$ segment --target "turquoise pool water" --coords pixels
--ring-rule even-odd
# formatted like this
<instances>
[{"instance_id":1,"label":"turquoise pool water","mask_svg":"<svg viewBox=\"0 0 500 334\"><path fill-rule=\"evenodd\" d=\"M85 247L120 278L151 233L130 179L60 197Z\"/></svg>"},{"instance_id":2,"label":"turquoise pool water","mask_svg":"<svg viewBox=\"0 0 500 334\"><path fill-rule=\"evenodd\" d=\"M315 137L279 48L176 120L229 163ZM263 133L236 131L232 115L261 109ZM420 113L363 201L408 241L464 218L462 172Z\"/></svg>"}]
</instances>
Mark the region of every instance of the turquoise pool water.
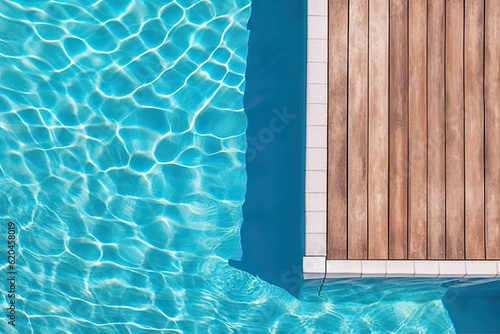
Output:
<instances>
[{"instance_id":1,"label":"turquoise pool water","mask_svg":"<svg viewBox=\"0 0 500 334\"><path fill-rule=\"evenodd\" d=\"M240 231L246 186L245 156L247 119L243 107L248 31L251 4L249 0L207 1L0 1L0 200L1 232L6 238L8 220L17 223L16 327L9 325L7 316L0 317L1 333L140 333L163 332L194 333L250 333L423 332L446 333L454 331L441 299L446 292L441 280L427 284L423 294L421 281L354 281L326 284L318 297L319 281L306 282L298 298L258 278L228 265L228 260L241 258ZM10 299L2 292L2 307L5 311ZM2 279L7 276L8 268L2 264Z\"/></svg>"}]
</instances>

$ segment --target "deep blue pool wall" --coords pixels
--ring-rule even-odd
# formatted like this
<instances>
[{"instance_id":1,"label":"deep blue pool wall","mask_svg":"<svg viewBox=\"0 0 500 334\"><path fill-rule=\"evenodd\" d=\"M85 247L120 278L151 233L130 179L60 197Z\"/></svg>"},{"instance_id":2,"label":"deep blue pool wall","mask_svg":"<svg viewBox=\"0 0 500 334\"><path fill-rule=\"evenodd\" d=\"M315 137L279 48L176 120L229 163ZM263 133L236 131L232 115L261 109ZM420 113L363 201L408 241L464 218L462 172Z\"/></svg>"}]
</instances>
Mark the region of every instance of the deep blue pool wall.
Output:
<instances>
[{"instance_id":1,"label":"deep blue pool wall","mask_svg":"<svg viewBox=\"0 0 500 334\"><path fill-rule=\"evenodd\" d=\"M242 269L275 285L282 287L294 295L298 294L302 280L302 260L304 249L305 136L306 122L306 40L307 15L306 0L252 0L252 12L248 25L250 31L246 75L246 85L244 97L244 107L248 120L247 137L248 147L246 157L248 180L246 198L243 207L243 223L241 231L241 238L243 253L241 261L230 261L230 265Z\"/></svg>"},{"instance_id":2,"label":"deep blue pool wall","mask_svg":"<svg viewBox=\"0 0 500 334\"><path fill-rule=\"evenodd\" d=\"M451 285L442 300L444 305L448 312L457 333L500 333L500 279L491 280L478 278L480 279L465 280L465 284L458 281Z\"/></svg>"}]
</instances>

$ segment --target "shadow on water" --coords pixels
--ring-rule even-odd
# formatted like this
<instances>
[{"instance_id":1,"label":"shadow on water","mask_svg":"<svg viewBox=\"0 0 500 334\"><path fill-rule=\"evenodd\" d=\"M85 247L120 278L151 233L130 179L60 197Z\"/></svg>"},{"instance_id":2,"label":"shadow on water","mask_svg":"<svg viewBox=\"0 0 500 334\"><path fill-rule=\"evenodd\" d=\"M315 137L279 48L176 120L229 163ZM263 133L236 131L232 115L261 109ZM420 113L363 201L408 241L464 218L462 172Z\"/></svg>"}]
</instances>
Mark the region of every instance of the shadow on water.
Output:
<instances>
[{"instance_id":1,"label":"shadow on water","mask_svg":"<svg viewBox=\"0 0 500 334\"><path fill-rule=\"evenodd\" d=\"M305 120L306 56L306 0L252 0L252 13L248 25L250 31L244 100L244 106L248 121L247 136L248 147L246 155L248 180L246 198L243 208L243 223L241 231L243 255L240 261L230 260L228 264L257 276L270 283L283 288L294 296L298 295L302 279L302 268L304 221Z\"/></svg>"},{"instance_id":2,"label":"shadow on water","mask_svg":"<svg viewBox=\"0 0 500 334\"><path fill-rule=\"evenodd\" d=\"M500 333L500 280L482 279L477 279L456 283L451 286L442 300L454 325L455 329L457 333Z\"/></svg>"}]
</instances>

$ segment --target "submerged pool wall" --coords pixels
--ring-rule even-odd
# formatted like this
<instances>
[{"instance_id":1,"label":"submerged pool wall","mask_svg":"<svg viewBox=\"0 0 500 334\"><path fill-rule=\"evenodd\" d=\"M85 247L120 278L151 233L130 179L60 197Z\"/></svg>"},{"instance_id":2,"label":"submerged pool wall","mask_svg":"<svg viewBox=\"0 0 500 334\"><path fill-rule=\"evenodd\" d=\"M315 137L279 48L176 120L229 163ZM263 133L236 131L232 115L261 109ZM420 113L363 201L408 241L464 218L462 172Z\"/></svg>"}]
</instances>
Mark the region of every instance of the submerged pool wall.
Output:
<instances>
[{"instance_id":1,"label":"submerged pool wall","mask_svg":"<svg viewBox=\"0 0 500 334\"><path fill-rule=\"evenodd\" d=\"M231 265L257 276L270 283L282 287L297 296L302 280L302 259L304 252L304 188L305 148L306 96L306 0L252 0L252 12L248 25L250 32L246 74L246 85L244 97L244 106L248 121L246 163L248 180L246 197L243 207L243 224L241 230L241 238L243 255L240 261L229 261Z\"/></svg>"},{"instance_id":2,"label":"submerged pool wall","mask_svg":"<svg viewBox=\"0 0 500 334\"><path fill-rule=\"evenodd\" d=\"M450 286L446 294L442 299L444 305L454 326L456 333L500 333L500 278L493 279L477 278L468 280L459 280Z\"/></svg>"}]
</instances>

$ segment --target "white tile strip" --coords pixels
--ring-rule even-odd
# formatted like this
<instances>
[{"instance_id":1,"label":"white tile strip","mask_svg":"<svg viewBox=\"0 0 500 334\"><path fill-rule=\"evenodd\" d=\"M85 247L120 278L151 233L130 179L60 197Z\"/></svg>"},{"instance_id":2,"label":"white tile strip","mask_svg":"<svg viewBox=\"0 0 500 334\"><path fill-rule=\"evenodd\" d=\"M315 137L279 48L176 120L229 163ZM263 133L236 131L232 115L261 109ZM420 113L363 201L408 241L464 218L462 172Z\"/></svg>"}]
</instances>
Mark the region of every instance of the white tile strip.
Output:
<instances>
[{"instance_id":1,"label":"white tile strip","mask_svg":"<svg viewBox=\"0 0 500 334\"><path fill-rule=\"evenodd\" d=\"M306 96L306 143L305 208L306 223L305 230L305 256L313 256L316 262L322 260L322 276L324 274L327 239L326 233L327 229L326 219L327 197L327 136L328 66L328 0L308 0L307 25L307 73ZM305 277L315 278L318 274L316 269L310 272L306 271Z\"/></svg>"},{"instance_id":2,"label":"white tile strip","mask_svg":"<svg viewBox=\"0 0 500 334\"><path fill-rule=\"evenodd\" d=\"M388 278L403 277L435 278L439 277L458 278L487 278L491 279L495 278L500 279L500 261L460 261L444 260L440 261L428 260L430 261L422 260L417 261L407 260L328 260L324 257L314 257L315 261L326 260L327 274L326 278L365 277L384 277ZM304 277L314 273L307 271L310 266L307 265L310 257L306 256L304 259ZM315 266L320 267L319 262L315 262Z\"/></svg>"},{"instance_id":3,"label":"white tile strip","mask_svg":"<svg viewBox=\"0 0 500 334\"><path fill-rule=\"evenodd\" d=\"M327 278L361 277L362 271L362 265L361 261L355 260L327 260Z\"/></svg>"}]
</instances>

